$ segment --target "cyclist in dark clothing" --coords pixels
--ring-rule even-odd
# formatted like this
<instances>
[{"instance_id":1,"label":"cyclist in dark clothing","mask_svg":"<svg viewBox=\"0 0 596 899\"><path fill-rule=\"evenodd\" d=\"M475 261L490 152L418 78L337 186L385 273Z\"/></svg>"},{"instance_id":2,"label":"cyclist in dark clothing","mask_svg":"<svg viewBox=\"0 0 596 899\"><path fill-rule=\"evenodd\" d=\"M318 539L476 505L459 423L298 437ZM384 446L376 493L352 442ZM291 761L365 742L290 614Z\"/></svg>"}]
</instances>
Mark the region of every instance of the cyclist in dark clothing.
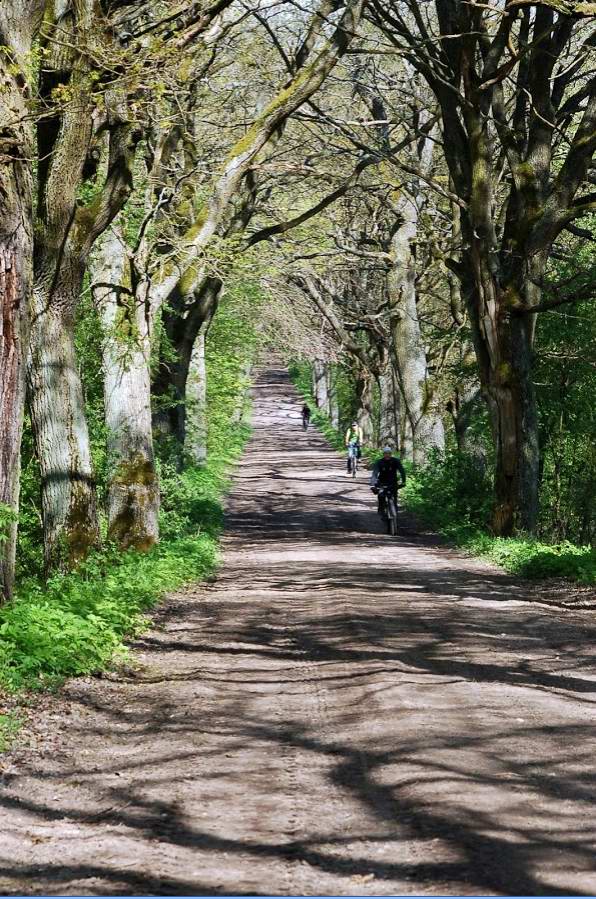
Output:
<instances>
[{"instance_id":1,"label":"cyclist in dark clothing","mask_svg":"<svg viewBox=\"0 0 596 899\"><path fill-rule=\"evenodd\" d=\"M307 404L303 404L301 415L302 417L302 422L304 430L307 430L308 428L311 416L311 412L310 408Z\"/></svg>"},{"instance_id":2,"label":"cyclist in dark clothing","mask_svg":"<svg viewBox=\"0 0 596 899\"><path fill-rule=\"evenodd\" d=\"M383 449L383 456L375 464L373 468L370 480L370 484L373 492L378 493L379 487L387 487L391 492L396 503L397 503L397 490L405 485L406 481L406 474L400 459L393 456L393 452L391 447L385 446ZM378 510L380 515L382 513L381 502L379 498L378 505Z\"/></svg>"}]
</instances>

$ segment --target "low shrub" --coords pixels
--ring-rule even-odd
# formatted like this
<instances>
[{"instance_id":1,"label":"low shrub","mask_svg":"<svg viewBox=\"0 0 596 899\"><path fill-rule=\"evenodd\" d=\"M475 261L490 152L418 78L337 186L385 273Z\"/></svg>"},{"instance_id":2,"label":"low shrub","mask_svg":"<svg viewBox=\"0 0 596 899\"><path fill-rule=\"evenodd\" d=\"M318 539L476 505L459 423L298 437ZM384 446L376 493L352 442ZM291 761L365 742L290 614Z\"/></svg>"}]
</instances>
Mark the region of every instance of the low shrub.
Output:
<instances>
[{"instance_id":1,"label":"low shrub","mask_svg":"<svg viewBox=\"0 0 596 899\"><path fill-rule=\"evenodd\" d=\"M564 577L585 584L596 584L596 551L586 546L582 547L568 542L550 544L531 537L500 538L491 534L488 527L492 492L486 475L474 459L457 458L455 453L448 453L443 457L435 457L425 468L410 469L407 485L402 495L406 506L424 522L445 536L453 543L476 555L489 559L510 572L528 578Z\"/></svg>"},{"instance_id":2,"label":"low shrub","mask_svg":"<svg viewBox=\"0 0 596 899\"><path fill-rule=\"evenodd\" d=\"M104 668L113 660L126 654L124 638L134 636L147 624L145 614L166 592L212 575L217 563L217 540L223 520L222 495L226 488L230 465L240 453L248 432L245 427L229 429L225 454L213 454L204 468L190 468L179 474L169 467L162 471L162 540L150 551L143 554L132 551L124 554L111 547L90 557L75 573L53 577L45 583L32 578L21 582L15 599L0 609L0 687L9 690L50 686L69 676L85 674Z\"/></svg>"},{"instance_id":3,"label":"low shrub","mask_svg":"<svg viewBox=\"0 0 596 899\"><path fill-rule=\"evenodd\" d=\"M22 718L20 714L14 711L9 712L0 712L0 753L9 749L22 724Z\"/></svg>"}]
</instances>

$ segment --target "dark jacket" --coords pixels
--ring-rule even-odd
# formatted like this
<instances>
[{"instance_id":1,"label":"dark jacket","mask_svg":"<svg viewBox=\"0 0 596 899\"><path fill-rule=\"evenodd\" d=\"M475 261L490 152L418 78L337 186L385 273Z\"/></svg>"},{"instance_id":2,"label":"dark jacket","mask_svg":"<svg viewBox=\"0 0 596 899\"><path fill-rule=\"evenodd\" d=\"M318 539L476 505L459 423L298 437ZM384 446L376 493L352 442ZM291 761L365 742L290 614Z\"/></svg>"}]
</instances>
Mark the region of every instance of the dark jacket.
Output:
<instances>
[{"instance_id":1,"label":"dark jacket","mask_svg":"<svg viewBox=\"0 0 596 899\"><path fill-rule=\"evenodd\" d=\"M400 459L392 456L390 459L381 458L376 463L373 468L370 480L371 486L385 486L389 487L393 490L397 489L398 479L398 475L403 484L406 480L406 474Z\"/></svg>"}]
</instances>

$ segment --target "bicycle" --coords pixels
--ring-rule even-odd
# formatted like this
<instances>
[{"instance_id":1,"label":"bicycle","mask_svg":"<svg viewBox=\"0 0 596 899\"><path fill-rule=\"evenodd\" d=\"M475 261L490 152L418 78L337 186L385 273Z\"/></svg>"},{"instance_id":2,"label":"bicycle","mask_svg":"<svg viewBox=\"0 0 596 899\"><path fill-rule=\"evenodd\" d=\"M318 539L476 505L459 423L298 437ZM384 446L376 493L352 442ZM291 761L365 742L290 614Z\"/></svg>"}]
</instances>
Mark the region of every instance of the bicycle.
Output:
<instances>
[{"instance_id":1,"label":"bicycle","mask_svg":"<svg viewBox=\"0 0 596 899\"><path fill-rule=\"evenodd\" d=\"M398 524L398 510L396 498L391 490L387 486L382 486L378 488L380 514L387 526L387 533L393 536L397 536Z\"/></svg>"},{"instance_id":2,"label":"bicycle","mask_svg":"<svg viewBox=\"0 0 596 899\"><path fill-rule=\"evenodd\" d=\"M355 442L351 442L348 446L348 473L351 473L354 478L356 477L358 469L359 457L359 444Z\"/></svg>"},{"instance_id":3,"label":"bicycle","mask_svg":"<svg viewBox=\"0 0 596 899\"><path fill-rule=\"evenodd\" d=\"M304 431L307 431L309 426L310 421L310 417L303 414L302 419L302 426Z\"/></svg>"}]
</instances>

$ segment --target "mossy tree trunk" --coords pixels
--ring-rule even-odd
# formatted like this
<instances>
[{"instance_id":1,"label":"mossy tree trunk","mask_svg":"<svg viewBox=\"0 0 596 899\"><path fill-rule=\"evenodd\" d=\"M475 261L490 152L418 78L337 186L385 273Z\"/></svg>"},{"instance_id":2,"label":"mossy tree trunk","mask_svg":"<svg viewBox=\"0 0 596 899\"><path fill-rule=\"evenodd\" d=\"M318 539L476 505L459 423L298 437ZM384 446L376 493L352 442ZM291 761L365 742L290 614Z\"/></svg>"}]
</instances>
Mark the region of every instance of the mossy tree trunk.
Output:
<instances>
[{"instance_id":1,"label":"mossy tree trunk","mask_svg":"<svg viewBox=\"0 0 596 899\"><path fill-rule=\"evenodd\" d=\"M93 287L94 302L102 324L102 350L104 377L105 418L107 433L107 446L110 469L107 503L108 537L125 549L147 550L158 541L159 489L153 449L150 386L151 316L146 307L132 292L129 254L121 229L114 225L103 235L93 255L90 270Z\"/></svg>"},{"instance_id":2,"label":"mossy tree trunk","mask_svg":"<svg viewBox=\"0 0 596 899\"><path fill-rule=\"evenodd\" d=\"M379 377L380 406L379 413L379 441L381 445L389 445L396 448L400 447L400 402L399 393L392 364L388 364Z\"/></svg>"},{"instance_id":3,"label":"mossy tree trunk","mask_svg":"<svg viewBox=\"0 0 596 899\"><path fill-rule=\"evenodd\" d=\"M190 295L176 291L162 314L162 347L157 371L152 386L152 394L155 400L153 418L156 436L174 439L179 449L181 463L186 440L187 412L187 387L194 346L198 336L206 332L218 305L223 285L219 278L205 277L193 283Z\"/></svg>"},{"instance_id":4,"label":"mossy tree trunk","mask_svg":"<svg viewBox=\"0 0 596 899\"><path fill-rule=\"evenodd\" d=\"M327 389L329 412L328 411L331 426L336 429L339 427L339 405L337 391L337 387L333 369L331 365L327 364L326 369Z\"/></svg>"},{"instance_id":5,"label":"mossy tree trunk","mask_svg":"<svg viewBox=\"0 0 596 899\"><path fill-rule=\"evenodd\" d=\"M104 131L105 177L88 204L82 204L79 192L87 179L98 174L87 170L94 146L94 99L88 75L90 58L77 50L95 34L97 9L91 0L83 1L56 13L60 41L47 40L39 87L40 101L46 108L37 125L39 161L32 322L28 382L32 423L42 482L42 506L45 556L48 569L72 567L99 543L97 502L83 392L75 351L75 318L89 255L94 243L124 205L132 189L132 166L139 132L128 119L128 110L120 93L105 95L106 118ZM55 90L66 85L71 99L62 106L54 105Z\"/></svg>"},{"instance_id":6,"label":"mossy tree trunk","mask_svg":"<svg viewBox=\"0 0 596 899\"><path fill-rule=\"evenodd\" d=\"M34 291L34 313L31 331L31 354L29 364L29 400L36 450L41 475L45 557L47 569L72 567L85 557L89 550L100 542L96 494L82 386L75 352L75 309L82 285L82 269L77 265L74 271L65 268L63 263L59 281L52 284L38 282Z\"/></svg>"},{"instance_id":7,"label":"mossy tree trunk","mask_svg":"<svg viewBox=\"0 0 596 899\"><path fill-rule=\"evenodd\" d=\"M596 79L585 54L584 23L593 14L589 4L579 4L572 10L557 4L506 4L503 16L495 17L489 5L436 0L425 22L420 18L413 0L404 0L414 15L397 19L382 3L373 4L385 36L410 60L436 97L443 125L443 148L455 199L461 211L462 258L449 263L460 279L471 325L483 392L491 413L495 454L495 506L492 526L496 534L507 535L519 530L535 532L537 524L540 467L536 404L532 374L533 336L537 314L562 302L557 297L543 298L546 264L554 242L574 220L594 211L591 169L596 148ZM527 51L511 54L514 42Z\"/></svg>"},{"instance_id":8,"label":"mossy tree trunk","mask_svg":"<svg viewBox=\"0 0 596 899\"><path fill-rule=\"evenodd\" d=\"M327 367L324 361L315 358L312 365L312 378L313 394L317 407L322 410L324 414L329 415L329 397L328 386Z\"/></svg>"},{"instance_id":9,"label":"mossy tree trunk","mask_svg":"<svg viewBox=\"0 0 596 899\"><path fill-rule=\"evenodd\" d=\"M355 419L362 429L364 444L373 444L374 438L374 391L375 379L373 374L369 369L359 366L356 371L355 376L355 382L356 406Z\"/></svg>"},{"instance_id":10,"label":"mossy tree trunk","mask_svg":"<svg viewBox=\"0 0 596 899\"><path fill-rule=\"evenodd\" d=\"M432 450L444 450L444 430L441 416L433 401L433 391L429 376L425 347L422 338L417 308L415 246L418 227L418 207L415 197L403 196L400 200L398 213L401 220L392 238L391 245L392 264L388 276L388 291L392 337L391 350L403 402L403 414L408 420L412 438L414 462L424 464Z\"/></svg>"},{"instance_id":11,"label":"mossy tree trunk","mask_svg":"<svg viewBox=\"0 0 596 899\"><path fill-rule=\"evenodd\" d=\"M206 335L207 327L206 322L200 329L193 347L189 368L186 391L186 415L185 454L195 465L204 465L207 459L208 422L207 417L207 380L206 357Z\"/></svg>"},{"instance_id":12,"label":"mossy tree trunk","mask_svg":"<svg viewBox=\"0 0 596 899\"><path fill-rule=\"evenodd\" d=\"M479 298L469 306L480 367L481 381L490 412L495 450L495 506L493 516L493 527L496 534L510 535L516 530L534 532L537 524L539 500L538 496L540 460L537 407L532 372L532 349L534 322L529 316L504 316L499 313L508 302L502 295L502 287L489 275L485 266L478 265L486 270L484 275L479 274ZM478 254L472 253L473 260L479 263Z\"/></svg>"},{"instance_id":13,"label":"mossy tree trunk","mask_svg":"<svg viewBox=\"0 0 596 899\"><path fill-rule=\"evenodd\" d=\"M0 7L0 173L0 520L0 602L10 597L13 589L19 495L20 453L25 394L25 368L28 343L28 305L32 280L33 240L33 176L31 162L34 151L34 134L27 108L30 92L26 76L27 56L40 23L43 6L42 2L21 3L14 0L5 0Z\"/></svg>"},{"instance_id":14,"label":"mossy tree trunk","mask_svg":"<svg viewBox=\"0 0 596 899\"><path fill-rule=\"evenodd\" d=\"M207 198L195 217L194 222L181 237L177 253L163 266L159 276L154 277L152 285L152 301L157 308L162 307L177 291L190 296L188 284L200 263L206 248L216 235L224 230L232 204L238 197L241 186L260 154L293 114L317 92L348 49L357 34L364 7L364 0L346 0L343 12L332 32L317 52L315 45L320 32L322 15L320 10L314 13L301 53L296 61L298 70L265 107L241 138L234 145L209 187ZM321 9L326 9L328 3L323 3Z\"/></svg>"}]
</instances>

